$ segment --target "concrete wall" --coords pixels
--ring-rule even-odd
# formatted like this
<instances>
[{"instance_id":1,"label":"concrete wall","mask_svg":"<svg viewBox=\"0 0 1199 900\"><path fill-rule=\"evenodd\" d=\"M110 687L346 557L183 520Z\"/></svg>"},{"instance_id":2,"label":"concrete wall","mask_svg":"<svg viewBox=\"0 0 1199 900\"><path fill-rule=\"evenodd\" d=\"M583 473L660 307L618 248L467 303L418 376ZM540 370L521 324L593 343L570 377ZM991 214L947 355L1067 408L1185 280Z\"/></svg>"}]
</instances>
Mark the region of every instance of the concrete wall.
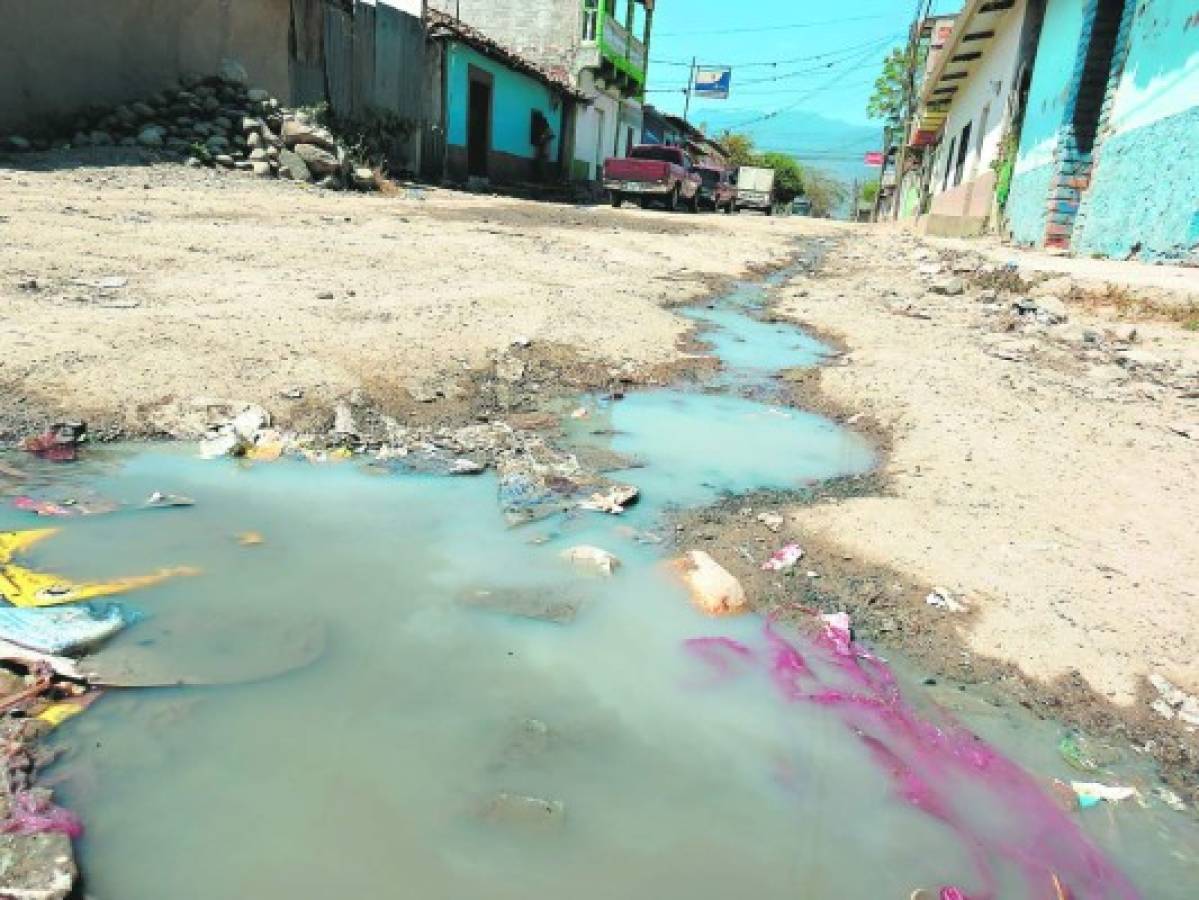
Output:
<instances>
[{"instance_id":1,"label":"concrete wall","mask_svg":"<svg viewBox=\"0 0 1199 900\"><path fill-rule=\"evenodd\" d=\"M1123 258L1134 254L1153 259L1199 258L1199 2L1189 0L1141 0L1129 20L1125 62L1109 86L1107 127L1099 137L1090 186L1083 195L1073 238L1075 252Z\"/></svg>"},{"instance_id":2,"label":"concrete wall","mask_svg":"<svg viewBox=\"0 0 1199 900\"><path fill-rule=\"evenodd\" d=\"M1022 32L1027 6L1026 0L1019 1L993 24L996 36L969 78L962 82L949 110L933 170L930 214L935 217L964 217L972 220L966 232L977 233L985 226L990 217L994 200L995 174L992 166L998 158L1003 137L1008 127L1008 98L1013 89L1019 58ZM971 124L970 145L965 161L961 183L955 186L953 174L963 129ZM946 165L952 169L948 184L944 189ZM953 159L949 158L949 145L953 141Z\"/></svg>"},{"instance_id":3,"label":"concrete wall","mask_svg":"<svg viewBox=\"0 0 1199 900\"><path fill-rule=\"evenodd\" d=\"M532 61L569 77L574 77L576 52L581 37L582 19L582 4L577 0L429 0L429 8L460 17L463 22L479 30L498 43Z\"/></svg>"},{"instance_id":4,"label":"concrete wall","mask_svg":"<svg viewBox=\"0 0 1199 900\"><path fill-rule=\"evenodd\" d=\"M577 115L574 160L571 173L573 178L584 180L598 180L601 176L601 167L604 159L612 155L617 142L617 132L620 115L620 102L605 94L599 94L589 103L579 107ZM588 73L583 74L584 81L588 78Z\"/></svg>"},{"instance_id":5,"label":"concrete wall","mask_svg":"<svg viewBox=\"0 0 1199 900\"><path fill-rule=\"evenodd\" d=\"M492 174L499 179L532 177L532 167L521 164L519 159L532 163L536 155L530 136L531 112L536 109L545 116L555 136L548 149L546 169L554 167L558 157L563 125L563 102L560 96L532 77L516 72L468 47L451 41L446 44L444 63L446 67L446 141L451 159L451 170L460 175L457 159L464 156L468 138L469 94L469 69L473 66L492 75L492 127L490 151L494 155Z\"/></svg>"},{"instance_id":6,"label":"concrete wall","mask_svg":"<svg viewBox=\"0 0 1199 900\"><path fill-rule=\"evenodd\" d=\"M1055 161L1062 138L1062 130L1069 114L1073 91L1073 81L1085 22L1083 9L1094 0L1048 0L1021 132L1021 139L1006 212L1013 239L1022 244L1038 244L1043 240L1047 223L1049 194L1056 177Z\"/></svg>"},{"instance_id":7,"label":"concrete wall","mask_svg":"<svg viewBox=\"0 0 1199 900\"><path fill-rule=\"evenodd\" d=\"M290 16L290 0L85 0L0 0L0 131L22 130L54 116L67 116L90 104L111 105L144 97L176 82L183 72L215 73L223 58L236 58L247 68L252 86L263 87L279 98L289 99L288 39Z\"/></svg>"}]
</instances>

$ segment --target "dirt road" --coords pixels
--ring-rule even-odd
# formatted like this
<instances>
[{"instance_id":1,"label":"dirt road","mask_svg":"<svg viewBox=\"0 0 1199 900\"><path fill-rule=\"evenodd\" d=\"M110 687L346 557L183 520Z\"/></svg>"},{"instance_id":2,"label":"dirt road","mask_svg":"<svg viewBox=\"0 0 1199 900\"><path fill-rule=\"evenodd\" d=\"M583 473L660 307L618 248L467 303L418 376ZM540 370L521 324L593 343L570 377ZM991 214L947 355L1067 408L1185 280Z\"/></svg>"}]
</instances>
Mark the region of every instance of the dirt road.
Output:
<instances>
[{"instance_id":1,"label":"dirt road","mask_svg":"<svg viewBox=\"0 0 1199 900\"><path fill-rule=\"evenodd\" d=\"M333 194L284 182L256 181L168 164L0 171L0 305L0 384L10 385L0 409L11 432L50 411L123 427L129 431L187 433L204 424L188 414L194 397L262 402L283 422L369 383L377 393L420 401L457 390L446 379L485 364L489 356L519 340L578 349L579 357L612 368L641 370L672 361L685 324L664 307L700 295L711 282L784 257L799 226L754 216L692 218L660 212L528 203L496 197L420 189L389 197Z\"/></svg>"},{"instance_id":2,"label":"dirt road","mask_svg":"<svg viewBox=\"0 0 1199 900\"><path fill-rule=\"evenodd\" d=\"M840 340L847 352L801 396L875 428L889 448L876 495L789 507L785 531L837 558L847 579L862 564L895 573L899 587L886 601L947 660L983 656L1044 682L1084 684L1132 716L1155 716L1193 744L1178 717L1183 695L1158 696L1162 677L1190 694L1199 693L1199 540L1199 340L1183 319L1137 322L1135 335L1102 300L1068 283L1025 285L1000 266L960 258L960 247L931 249L903 235L805 220L686 215L564 206L424 189L379 197L339 195L170 166L97 166L0 173L0 306L1 415L10 435L59 414L88 418L136 433L191 434L203 427L204 397L260 402L286 424L328 415L333 402L361 388L393 403L392 413L462 415L477 373L517 341L556 358L540 388L548 398L573 366L588 371L579 381L660 379L685 359L687 324L669 310L725 279L786 259L796 240L822 235L831 247L821 271L780 287L775 310ZM956 613L927 605L924 595L936 585L964 607Z\"/></svg>"}]
</instances>

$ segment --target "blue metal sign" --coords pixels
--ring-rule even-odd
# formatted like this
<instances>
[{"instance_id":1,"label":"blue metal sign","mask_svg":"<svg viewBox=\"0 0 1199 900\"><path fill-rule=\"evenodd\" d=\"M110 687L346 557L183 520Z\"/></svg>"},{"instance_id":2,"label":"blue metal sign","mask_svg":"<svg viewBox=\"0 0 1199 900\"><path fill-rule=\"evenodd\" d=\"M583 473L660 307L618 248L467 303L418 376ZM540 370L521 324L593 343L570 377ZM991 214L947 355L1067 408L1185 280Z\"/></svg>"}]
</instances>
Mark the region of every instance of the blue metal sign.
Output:
<instances>
[{"instance_id":1,"label":"blue metal sign","mask_svg":"<svg viewBox=\"0 0 1199 900\"><path fill-rule=\"evenodd\" d=\"M695 69L694 90L696 97L710 99L728 99L730 91L732 71L730 67L724 66L719 67L707 66L700 66Z\"/></svg>"}]
</instances>

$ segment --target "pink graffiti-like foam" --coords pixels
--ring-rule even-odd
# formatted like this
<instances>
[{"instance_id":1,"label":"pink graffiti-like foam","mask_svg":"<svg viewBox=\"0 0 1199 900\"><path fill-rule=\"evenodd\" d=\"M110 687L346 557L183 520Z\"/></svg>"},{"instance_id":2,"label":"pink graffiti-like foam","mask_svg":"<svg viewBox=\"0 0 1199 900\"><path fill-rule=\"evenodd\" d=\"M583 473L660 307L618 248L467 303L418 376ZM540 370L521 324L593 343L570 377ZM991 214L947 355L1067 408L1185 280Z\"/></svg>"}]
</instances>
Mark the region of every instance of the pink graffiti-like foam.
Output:
<instances>
[{"instance_id":1,"label":"pink graffiti-like foam","mask_svg":"<svg viewBox=\"0 0 1199 900\"><path fill-rule=\"evenodd\" d=\"M954 886L940 889L941 900L995 900L999 897L998 864L1014 866L1027 886L1026 896L1035 900L1083 900L1138 900L1138 891L1026 772L948 716L936 724L919 716L904 700L891 668L852 640L847 616L825 616L804 654L768 620L763 630L764 646L758 649L724 636L685 641L685 649L706 664L718 682L755 668L766 673L784 701L818 706L831 711L862 744L871 760L886 774L902 801L945 826L959 841L972 862L977 882L969 894ZM1009 826L1000 837L975 824L955 802L954 783L963 778L1006 813Z\"/></svg>"}]
</instances>

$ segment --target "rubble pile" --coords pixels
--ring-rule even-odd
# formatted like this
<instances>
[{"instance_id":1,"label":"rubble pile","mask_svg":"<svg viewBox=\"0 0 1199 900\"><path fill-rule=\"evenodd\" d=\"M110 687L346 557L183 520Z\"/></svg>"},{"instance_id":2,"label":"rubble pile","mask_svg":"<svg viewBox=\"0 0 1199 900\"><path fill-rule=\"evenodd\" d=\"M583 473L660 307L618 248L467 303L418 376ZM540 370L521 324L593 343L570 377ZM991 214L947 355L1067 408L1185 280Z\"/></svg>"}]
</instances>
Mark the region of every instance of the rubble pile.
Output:
<instances>
[{"instance_id":1,"label":"rubble pile","mask_svg":"<svg viewBox=\"0 0 1199 900\"><path fill-rule=\"evenodd\" d=\"M19 152L87 147L123 147L157 151L187 159L189 165L216 167L269 178L279 177L335 189L374 190L376 185L375 175L306 110L286 110L267 90L248 87L246 72L238 63L227 60L218 75L185 77L178 87L167 88L150 97L111 108L88 108L54 138L31 140L17 134L0 139L0 150Z\"/></svg>"}]
</instances>

